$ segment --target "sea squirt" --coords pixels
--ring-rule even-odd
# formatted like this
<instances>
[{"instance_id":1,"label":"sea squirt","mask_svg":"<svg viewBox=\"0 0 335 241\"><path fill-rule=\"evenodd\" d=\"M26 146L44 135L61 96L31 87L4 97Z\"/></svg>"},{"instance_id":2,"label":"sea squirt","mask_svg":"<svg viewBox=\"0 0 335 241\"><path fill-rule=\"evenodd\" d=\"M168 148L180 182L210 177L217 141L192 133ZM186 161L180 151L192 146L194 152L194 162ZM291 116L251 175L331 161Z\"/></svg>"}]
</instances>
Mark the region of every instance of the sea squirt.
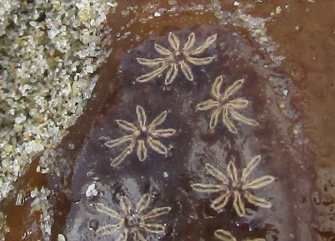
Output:
<instances>
[{"instance_id":1,"label":"sea squirt","mask_svg":"<svg viewBox=\"0 0 335 241\"><path fill-rule=\"evenodd\" d=\"M87 135L83 146L77 155L69 189L63 191L69 200L76 200L69 207L69 213L63 219L65 223L64 234L68 240L313 240L312 235L305 225L310 221L301 211L310 209L308 180L306 172L301 169L302 155L294 146L291 129L297 121L284 115L279 106L277 90L284 86L291 95L295 90L288 75L268 65L269 59L260 52L238 33L225 28L203 25L176 30L164 29L159 36L153 36L123 55L113 82L117 90L106 98L99 113ZM290 112L295 112L293 107L287 106Z\"/></svg>"}]
</instances>

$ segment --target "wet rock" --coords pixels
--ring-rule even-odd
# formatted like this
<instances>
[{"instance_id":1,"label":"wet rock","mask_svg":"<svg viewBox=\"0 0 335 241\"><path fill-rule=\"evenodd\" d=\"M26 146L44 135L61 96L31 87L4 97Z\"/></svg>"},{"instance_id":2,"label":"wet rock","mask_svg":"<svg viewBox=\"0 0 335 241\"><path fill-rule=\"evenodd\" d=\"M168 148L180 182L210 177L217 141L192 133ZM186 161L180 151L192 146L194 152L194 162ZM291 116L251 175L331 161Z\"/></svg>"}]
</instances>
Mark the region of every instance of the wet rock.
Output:
<instances>
[{"instance_id":1,"label":"wet rock","mask_svg":"<svg viewBox=\"0 0 335 241\"><path fill-rule=\"evenodd\" d=\"M146 237L151 240L224 240L228 237L240 240L262 238L268 240L312 240L313 235L307 227L312 218L302 210L311 210L309 175L310 167L303 162L301 150L293 146L294 138L292 127L297 123L296 116L286 116L279 105L281 99L285 98L285 111L298 113L291 104L290 95L295 89L288 75L270 66L267 59L239 34L225 28L204 25L185 28L176 31L162 30L159 37L152 36L135 48L131 48L121 55L117 72L110 83L114 89L101 104L101 109L86 134L85 140L74 161L73 172L69 177L69 183L64 190L59 190L71 201L68 214L60 217L65 223L64 235L70 240L115 240L119 237L141 240ZM84 195L93 181L98 195ZM286 95L276 89L287 89Z\"/></svg>"}]
</instances>

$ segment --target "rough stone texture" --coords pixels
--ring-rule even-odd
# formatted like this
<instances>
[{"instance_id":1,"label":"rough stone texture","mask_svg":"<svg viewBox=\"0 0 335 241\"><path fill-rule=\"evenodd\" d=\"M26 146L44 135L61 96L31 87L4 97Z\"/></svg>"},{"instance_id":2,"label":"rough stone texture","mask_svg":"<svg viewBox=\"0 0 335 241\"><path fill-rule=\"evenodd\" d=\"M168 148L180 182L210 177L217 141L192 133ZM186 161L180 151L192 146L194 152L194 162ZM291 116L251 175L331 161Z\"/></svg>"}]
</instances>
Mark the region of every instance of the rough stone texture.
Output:
<instances>
[{"instance_id":1,"label":"rough stone texture","mask_svg":"<svg viewBox=\"0 0 335 241\"><path fill-rule=\"evenodd\" d=\"M106 21L106 15L110 7L107 1L37 1L1 1L0 6L0 135L0 156L1 160L0 183L0 201L7 196L17 178L24 173L33 157L44 150L55 147L66 133L67 128L73 124L82 111L89 97L97 79L92 77L93 73L108 54L101 48L103 25Z\"/></svg>"}]
</instances>

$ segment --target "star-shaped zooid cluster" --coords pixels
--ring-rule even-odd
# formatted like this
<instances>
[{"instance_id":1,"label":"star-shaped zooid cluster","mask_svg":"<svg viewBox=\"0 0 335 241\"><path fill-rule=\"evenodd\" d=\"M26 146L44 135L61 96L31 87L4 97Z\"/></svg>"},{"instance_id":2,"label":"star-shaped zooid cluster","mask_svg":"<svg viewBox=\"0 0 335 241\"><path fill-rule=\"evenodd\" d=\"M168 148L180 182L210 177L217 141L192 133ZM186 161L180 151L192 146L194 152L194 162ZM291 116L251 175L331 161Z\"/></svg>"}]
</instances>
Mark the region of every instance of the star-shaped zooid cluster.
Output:
<instances>
[{"instance_id":1,"label":"star-shaped zooid cluster","mask_svg":"<svg viewBox=\"0 0 335 241\"><path fill-rule=\"evenodd\" d=\"M147 116L145 112L144 108L138 105L136 108L137 123L136 124L123 120L118 119L116 121L120 128L130 133L119 138L106 142L105 145L110 148L122 147L126 145L118 156L112 159L111 166L115 167L121 164L121 163L128 155L132 153L136 145L137 147L136 152L137 156L140 161L144 161L148 156L148 147L160 154L164 155L168 155L168 148L157 138L167 138L173 136L176 132L176 130L171 128L165 129L157 129L158 126L162 124L165 120L167 116L167 111L164 111L157 116L148 126L147 123Z\"/></svg>"},{"instance_id":2,"label":"star-shaped zooid cluster","mask_svg":"<svg viewBox=\"0 0 335 241\"><path fill-rule=\"evenodd\" d=\"M122 196L120 200L120 206L121 212L118 212L102 203L96 203L95 206L96 210L100 213L102 213L108 216L113 220L116 221L111 224L107 224L99 227L96 233L99 236L105 236L116 235L117 238L114 240L121 241L127 241L132 234L134 241L147 241L146 234L150 233L155 235L164 234L165 230L165 226L162 224L156 222L156 218L168 213L172 209L169 207L161 207L157 208L149 209L151 199L149 194L144 194L134 207L130 201L126 196ZM149 210L148 213L144 211Z\"/></svg>"},{"instance_id":3,"label":"star-shaped zooid cluster","mask_svg":"<svg viewBox=\"0 0 335 241\"><path fill-rule=\"evenodd\" d=\"M242 86L244 79L237 80L231 85L221 94L221 89L223 82L223 76L221 75L216 78L214 83L211 89L211 94L215 99L209 99L203 102L198 104L196 107L197 110L204 111L212 109L212 111L209 123L209 128L214 129L217 125L219 120L220 114L222 122L232 134L238 132L237 128L230 118L232 118L243 123L251 126L255 126L259 125L257 121L248 118L244 116L237 111L246 108L249 102L249 101L243 98L231 98Z\"/></svg>"},{"instance_id":4,"label":"star-shaped zooid cluster","mask_svg":"<svg viewBox=\"0 0 335 241\"><path fill-rule=\"evenodd\" d=\"M198 66L206 65L210 63L214 60L215 56L205 57L199 57L206 49L214 43L217 38L216 34L209 36L199 47L193 48L196 42L195 35L193 31L189 36L187 41L182 48L180 45L180 41L176 35L170 32L168 36L168 42L172 49L170 50L156 43L155 43L154 47L157 52L164 57L151 59L143 58L137 58L137 61L141 64L154 69L154 70L137 78L136 80L141 83L150 81L152 80L167 70L165 77L165 85L169 85L174 81L178 74L180 68L185 77L190 81L194 81L194 77L190 64Z\"/></svg>"},{"instance_id":5,"label":"star-shaped zooid cluster","mask_svg":"<svg viewBox=\"0 0 335 241\"><path fill-rule=\"evenodd\" d=\"M208 193L217 193L221 194L213 201L212 200L211 206L214 210L218 211L227 205L227 204L231 196L233 199L233 206L237 214L241 217L245 215L245 204L243 199L252 204L259 207L266 208L271 208L271 203L264 199L256 196L251 193L252 191L263 187L272 183L275 179L274 177L269 175L263 176L252 181L247 180L250 175L255 168L259 163L261 159L261 155L257 155L251 159L246 168L243 169L241 177L239 177L237 169L234 161L230 161L227 166L228 179L225 174L210 164L206 162L205 166L207 173L219 181L219 184L211 184L197 183L191 185L194 190L199 192Z\"/></svg>"}]
</instances>

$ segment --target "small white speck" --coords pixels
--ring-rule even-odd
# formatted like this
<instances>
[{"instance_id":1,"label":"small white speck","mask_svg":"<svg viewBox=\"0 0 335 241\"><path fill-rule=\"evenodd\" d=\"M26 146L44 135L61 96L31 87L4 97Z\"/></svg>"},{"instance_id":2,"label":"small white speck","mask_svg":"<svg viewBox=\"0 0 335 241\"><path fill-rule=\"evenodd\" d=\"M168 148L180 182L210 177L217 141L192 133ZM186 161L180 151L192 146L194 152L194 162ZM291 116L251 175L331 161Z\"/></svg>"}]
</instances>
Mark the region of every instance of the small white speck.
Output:
<instances>
[{"instance_id":1,"label":"small white speck","mask_svg":"<svg viewBox=\"0 0 335 241\"><path fill-rule=\"evenodd\" d=\"M24 116L20 116L15 118L15 122L16 124L20 124L26 120L26 117Z\"/></svg>"},{"instance_id":2,"label":"small white speck","mask_svg":"<svg viewBox=\"0 0 335 241\"><path fill-rule=\"evenodd\" d=\"M236 1L232 4L235 6L239 6L241 4L237 1Z\"/></svg>"},{"instance_id":3,"label":"small white speck","mask_svg":"<svg viewBox=\"0 0 335 241\"><path fill-rule=\"evenodd\" d=\"M281 13L282 12L282 8L279 6L277 6L275 10L275 12L277 15Z\"/></svg>"},{"instance_id":4,"label":"small white speck","mask_svg":"<svg viewBox=\"0 0 335 241\"><path fill-rule=\"evenodd\" d=\"M96 189L94 188L96 188L96 184L94 183L93 183L88 186L85 194L87 198L95 196L97 196L98 193Z\"/></svg>"},{"instance_id":5,"label":"small white speck","mask_svg":"<svg viewBox=\"0 0 335 241\"><path fill-rule=\"evenodd\" d=\"M92 66L90 65L86 67L87 74L88 73L93 73L93 71L94 71Z\"/></svg>"},{"instance_id":6,"label":"small white speck","mask_svg":"<svg viewBox=\"0 0 335 241\"><path fill-rule=\"evenodd\" d=\"M19 192L17 196L15 205L18 206L22 206L24 202L23 195L23 194Z\"/></svg>"},{"instance_id":7,"label":"small white speck","mask_svg":"<svg viewBox=\"0 0 335 241\"><path fill-rule=\"evenodd\" d=\"M160 17L162 15L158 12L155 12L154 15L154 17Z\"/></svg>"},{"instance_id":8,"label":"small white speck","mask_svg":"<svg viewBox=\"0 0 335 241\"><path fill-rule=\"evenodd\" d=\"M139 42L141 39L142 38L138 35L136 35L135 38L135 40Z\"/></svg>"},{"instance_id":9,"label":"small white speck","mask_svg":"<svg viewBox=\"0 0 335 241\"><path fill-rule=\"evenodd\" d=\"M286 97L288 94L288 90L283 90L283 93Z\"/></svg>"},{"instance_id":10,"label":"small white speck","mask_svg":"<svg viewBox=\"0 0 335 241\"><path fill-rule=\"evenodd\" d=\"M52 27L54 28L52 28L48 31L48 35L50 39L52 39L61 32L60 31L60 30L56 28Z\"/></svg>"},{"instance_id":11,"label":"small white speck","mask_svg":"<svg viewBox=\"0 0 335 241\"><path fill-rule=\"evenodd\" d=\"M58 234L58 236L57 241L66 241L66 239L64 235L62 234Z\"/></svg>"},{"instance_id":12,"label":"small white speck","mask_svg":"<svg viewBox=\"0 0 335 241\"><path fill-rule=\"evenodd\" d=\"M30 192L30 196L31 198L35 198L38 194L38 190L36 189L35 189Z\"/></svg>"},{"instance_id":13,"label":"small white speck","mask_svg":"<svg viewBox=\"0 0 335 241\"><path fill-rule=\"evenodd\" d=\"M113 1L111 2L107 2L107 5L112 6L110 7L114 8L118 6L117 2Z\"/></svg>"},{"instance_id":14,"label":"small white speck","mask_svg":"<svg viewBox=\"0 0 335 241\"><path fill-rule=\"evenodd\" d=\"M167 172L164 172L163 174L164 178L168 178L169 176Z\"/></svg>"}]
</instances>

